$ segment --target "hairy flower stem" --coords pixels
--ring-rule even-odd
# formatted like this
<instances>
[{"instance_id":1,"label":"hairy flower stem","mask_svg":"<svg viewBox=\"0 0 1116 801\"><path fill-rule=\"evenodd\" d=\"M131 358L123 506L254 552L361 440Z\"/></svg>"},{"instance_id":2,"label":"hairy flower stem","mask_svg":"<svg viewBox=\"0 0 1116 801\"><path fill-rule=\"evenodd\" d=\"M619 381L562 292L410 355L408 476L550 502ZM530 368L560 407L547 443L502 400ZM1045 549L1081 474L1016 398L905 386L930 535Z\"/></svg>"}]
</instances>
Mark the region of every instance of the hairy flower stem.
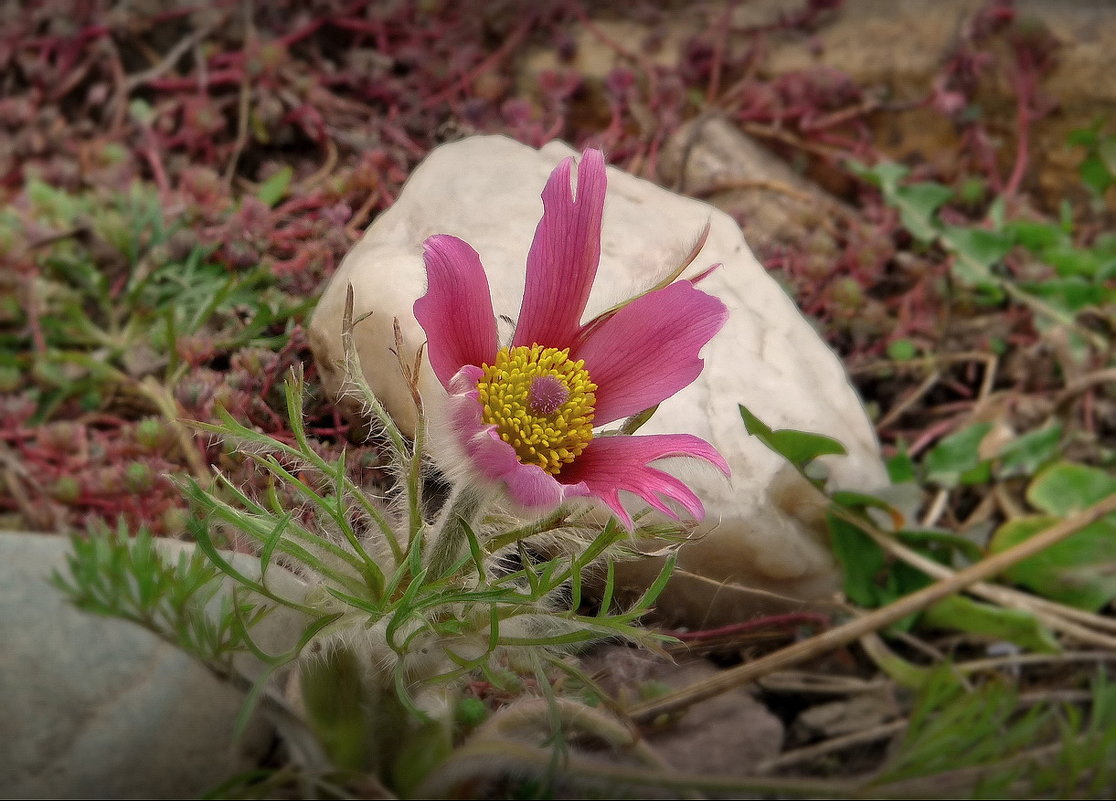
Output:
<instances>
[{"instance_id":1,"label":"hairy flower stem","mask_svg":"<svg viewBox=\"0 0 1116 801\"><path fill-rule=\"evenodd\" d=\"M472 530L488 494L472 486L463 485L456 489L446 503L432 538L425 563L426 574L433 580L440 578L456 563L469 547L469 534Z\"/></svg>"},{"instance_id":2,"label":"hairy flower stem","mask_svg":"<svg viewBox=\"0 0 1116 801\"><path fill-rule=\"evenodd\" d=\"M486 552L490 554L494 553L502 548L533 535L552 530L565 522L570 513L566 506L561 506L556 511L540 520L498 535L487 541L485 546Z\"/></svg>"}]
</instances>

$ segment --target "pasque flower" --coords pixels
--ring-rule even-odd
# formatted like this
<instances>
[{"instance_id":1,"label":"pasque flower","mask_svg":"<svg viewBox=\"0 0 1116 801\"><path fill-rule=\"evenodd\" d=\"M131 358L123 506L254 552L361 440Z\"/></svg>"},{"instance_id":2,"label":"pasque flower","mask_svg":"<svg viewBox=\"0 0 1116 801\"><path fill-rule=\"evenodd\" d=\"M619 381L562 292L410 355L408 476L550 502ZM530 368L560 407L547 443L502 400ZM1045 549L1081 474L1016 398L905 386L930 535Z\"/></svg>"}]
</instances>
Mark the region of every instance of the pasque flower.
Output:
<instances>
[{"instance_id":1,"label":"pasque flower","mask_svg":"<svg viewBox=\"0 0 1116 801\"><path fill-rule=\"evenodd\" d=\"M705 513L699 498L680 480L649 465L665 457L698 457L728 473L727 463L709 443L690 434L602 435L594 430L653 407L693 382L704 365L697 352L721 329L728 315L723 303L683 280L637 297L619 309L585 323L581 321L598 268L606 184L604 158L598 150L588 150L577 165L576 198L571 187L572 159L567 158L553 171L542 193L544 211L527 258L524 296L510 345L500 344L487 277L477 252L461 239L446 235L432 236L423 244L428 290L414 305L414 314L428 336L428 358L436 376L449 393L449 420L474 473L501 485L520 506L545 511L575 497L594 497L604 502L629 529L633 519L620 501L620 490L636 494L649 505L677 519L673 501L697 519Z\"/></svg>"}]
</instances>

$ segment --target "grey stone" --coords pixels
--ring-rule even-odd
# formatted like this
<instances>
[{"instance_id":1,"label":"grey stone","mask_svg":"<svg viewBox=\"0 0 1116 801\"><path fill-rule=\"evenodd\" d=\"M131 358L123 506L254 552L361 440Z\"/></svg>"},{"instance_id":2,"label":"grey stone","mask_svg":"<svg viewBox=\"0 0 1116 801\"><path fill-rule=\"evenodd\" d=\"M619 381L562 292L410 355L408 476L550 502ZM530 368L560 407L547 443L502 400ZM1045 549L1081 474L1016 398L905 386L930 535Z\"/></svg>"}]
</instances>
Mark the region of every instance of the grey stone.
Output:
<instances>
[{"instance_id":1,"label":"grey stone","mask_svg":"<svg viewBox=\"0 0 1116 801\"><path fill-rule=\"evenodd\" d=\"M812 706L800 713L794 722L793 733L798 741L805 742L815 739L836 737L873 728L896 719L901 715L897 701L888 687L882 690L855 695L849 698Z\"/></svg>"},{"instance_id":2,"label":"grey stone","mask_svg":"<svg viewBox=\"0 0 1116 801\"><path fill-rule=\"evenodd\" d=\"M759 766L781 754L784 736L783 724L744 688L734 688L692 706L679 716L644 731L647 741L676 769L689 773L741 776L755 775ZM600 685L622 703L630 705L641 700L644 691L654 683L662 683L676 690L714 677L719 670L706 659L690 659L677 663L643 650L606 644L585 657L582 667L597 678Z\"/></svg>"},{"instance_id":3,"label":"grey stone","mask_svg":"<svg viewBox=\"0 0 1116 801\"><path fill-rule=\"evenodd\" d=\"M196 797L226 779L257 766L274 741L274 731L258 717L251 722L241 742L233 742L233 726L245 696L217 678L189 656L133 623L79 612L49 580L52 570L64 570L69 540L51 535L0 532L0 744L0 796L14 798L159 798Z\"/></svg>"},{"instance_id":4,"label":"grey stone","mask_svg":"<svg viewBox=\"0 0 1116 801\"><path fill-rule=\"evenodd\" d=\"M833 219L855 213L796 172L787 164L722 116L706 115L684 124L664 144L659 163L660 177L675 191L700 197L739 221L748 234L749 244L759 253L770 253L779 248L790 249L819 264L812 269L823 275L838 256Z\"/></svg>"}]
</instances>

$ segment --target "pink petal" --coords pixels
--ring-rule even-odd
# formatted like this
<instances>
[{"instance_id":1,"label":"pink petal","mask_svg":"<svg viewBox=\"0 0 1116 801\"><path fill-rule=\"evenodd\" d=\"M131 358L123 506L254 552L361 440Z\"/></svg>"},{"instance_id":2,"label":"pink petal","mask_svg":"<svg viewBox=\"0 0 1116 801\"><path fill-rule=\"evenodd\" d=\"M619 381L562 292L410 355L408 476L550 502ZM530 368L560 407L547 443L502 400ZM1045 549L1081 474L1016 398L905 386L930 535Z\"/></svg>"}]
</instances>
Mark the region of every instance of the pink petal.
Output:
<instances>
[{"instance_id":1,"label":"pink petal","mask_svg":"<svg viewBox=\"0 0 1116 801\"><path fill-rule=\"evenodd\" d=\"M449 413L454 432L468 459L469 467L486 481L501 484L510 498L524 508L537 511L557 508L565 499L588 496L588 489L581 483L561 484L551 475L537 465L525 465L519 462L515 450L501 439L494 426L483 423L476 385L482 374L479 368L466 365L449 382Z\"/></svg>"},{"instance_id":2,"label":"pink petal","mask_svg":"<svg viewBox=\"0 0 1116 801\"><path fill-rule=\"evenodd\" d=\"M537 465L524 465L519 461L513 448L501 440L494 427L489 426L470 439L466 447L473 466L488 480L502 484L508 495L519 504L530 509L554 509L561 503L563 495L562 486L549 474Z\"/></svg>"},{"instance_id":3,"label":"pink petal","mask_svg":"<svg viewBox=\"0 0 1116 801\"><path fill-rule=\"evenodd\" d=\"M689 281L679 281L662 289L637 298L587 333L585 340L573 349L572 356L584 360L591 379L597 386L594 425L602 425L637 413L654 406L690 384L701 372L703 364L697 353L722 328L729 313L721 300L694 288Z\"/></svg>"},{"instance_id":4,"label":"pink petal","mask_svg":"<svg viewBox=\"0 0 1116 801\"><path fill-rule=\"evenodd\" d=\"M463 365L479 365L492 359L498 350L497 330L487 278L477 252L461 239L446 235L428 237L424 244L424 257L428 286L426 294L414 302L414 316L428 335L427 353L431 366L442 384L448 387L449 381Z\"/></svg>"},{"instance_id":5,"label":"pink petal","mask_svg":"<svg viewBox=\"0 0 1116 801\"><path fill-rule=\"evenodd\" d=\"M601 226L606 186L604 157L599 150L586 150L578 166L577 195L575 201L570 184L571 159L564 160L552 173L542 193L544 209L527 259L525 290L512 346L529 346L536 343L549 347L563 348L570 345L578 330L599 263Z\"/></svg>"},{"instance_id":6,"label":"pink petal","mask_svg":"<svg viewBox=\"0 0 1116 801\"><path fill-rule=\"evenodd\" d=\"M680 480L662 471L650 467L648 463L662 458L685 456L699 458L712 463L728 476L728 465L715 448L700 438L685 433L641 436L608 436L595 438L577 460L566 467L560 475L562 481L583 483L592 495L602 500L630 531L632 527L632 518L620 501L619 494L621 490L636 494L652 507L675 519L679 517L665 501L673 501L679 504L694 518L700 520L704 515L704 508L697 496Z\"/></svg>"}]
</instances>

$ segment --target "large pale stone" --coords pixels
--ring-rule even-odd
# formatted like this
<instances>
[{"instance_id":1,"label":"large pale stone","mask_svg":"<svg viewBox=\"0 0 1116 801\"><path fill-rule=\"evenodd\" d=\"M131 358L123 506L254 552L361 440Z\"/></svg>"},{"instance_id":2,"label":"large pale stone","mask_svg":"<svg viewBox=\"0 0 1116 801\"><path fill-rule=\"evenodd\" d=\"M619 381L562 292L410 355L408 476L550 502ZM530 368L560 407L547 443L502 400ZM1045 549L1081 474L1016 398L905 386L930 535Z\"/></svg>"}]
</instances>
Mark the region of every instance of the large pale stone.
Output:
<instances>
[{"instance_id":1,"label":"large pale stone","mask_svg":"<svg viewBox=\"0 0 1116 801\"><path fill-rule=\"evenodd\" d=\"M816 264L813 274L825 274L839 254L832 220L854 212L802 176L723 116L704 115L684 124L665 141L659 159L659 176L668 187L706 200L738 221L748 233L751 247L761 255L783 249L803 251L809 261Z\"/></svg>"},{"instance_id":2,"label":"large pale stone","mask_svg":"<svg viewBox=\"0 0 1116 801\"><path fill-rule=\"evenodd\" d=\"M737 687L689 708L684 715L664 722L643 733L646 739L673 767L691 773L754 776L759 766L778 757L783 748L784 730L782 722L758 700L748 687ZM660 683L676 690L711 680L720 670L708 659L683 657L678 660L648 651L619 645L602 645L584 657L580 666L585 673L596 678L599 686L624 705L632 705L644 699L649 684Z\"/></svg>"},{"instance_id":3,"label":"large pale stone","mask_svg":"<svg viewBox=\"0 0 1116 801\"><path fill-rule=\"evenodd\" d=\"M704 349L705 371L696 382L666 402L640 433L689 432L711 441L731 463L731 481L687 459L663 464L692 485L709 509L700 539L683 549L680 566L715 580L678 606L705 610L721 579L799 597L818 597L835 589L836 573L819 525L816 499L807 488L786 477L782 460L745 432L736 404L743 403L769 424L824 433L842 440L850 455L828 460L832 482L843 487L869 489L886 482L873 431L839 361L753 256L736 224L717 209L610 168L604 216L601 266L587 312L589 316L647 286L684 256L707 221L712 228L693 269L724 263L700 286L723 300L731 311L727 325ZM367 379L395 417L413 428L415 418L393 354L392 320L398 317L409 354L426 339L412 315L412 304L425 290L420 246L427 236L442 233L460 236L477 249L488 272L496 315L515 318L523 291L525 258L542 211L540 192L553 167L572 150L555 142L538 151L501 137L475 137L438 148L415 170L395 205L379 217L344 260L324 294L310 324L310 338L326 389L336 393L340 379L340 326L347 285L353 285L356 313L372 312L353 333ZM449 458L438 445L438 402L445 394L427 366L420 385L434 425L434 460ZM715 611L700 624L723 617Z\"/></svg>"}]
</instances>

